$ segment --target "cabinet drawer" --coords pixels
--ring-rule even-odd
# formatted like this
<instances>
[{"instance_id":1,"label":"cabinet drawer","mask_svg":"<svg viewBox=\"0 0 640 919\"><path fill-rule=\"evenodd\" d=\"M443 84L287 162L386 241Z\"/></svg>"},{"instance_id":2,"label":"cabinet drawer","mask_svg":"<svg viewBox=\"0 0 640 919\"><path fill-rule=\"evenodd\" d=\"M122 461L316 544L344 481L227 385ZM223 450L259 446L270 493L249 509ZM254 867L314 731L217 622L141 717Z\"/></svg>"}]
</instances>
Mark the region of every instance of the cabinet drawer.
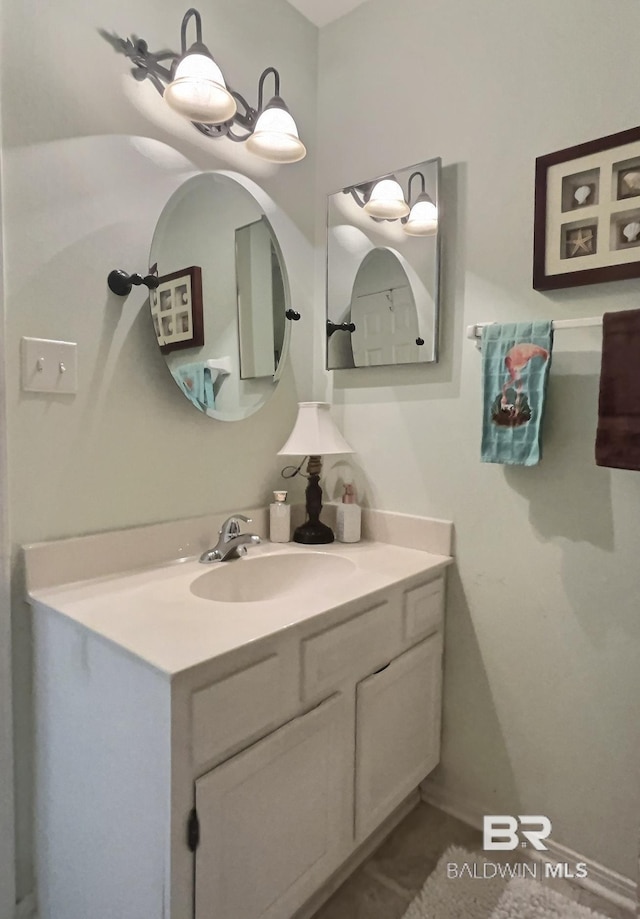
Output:
<instances>
[{"instance_id":1,"label":"cabinet drawer","mask_svg":"<svg viewBox=\"0 0 640 919\"><path fill-rule=\"evenodd\" d=\"M444 610L444 578L440 577L405 592L404 599L404 641L412 641L425 637L440 628L443 620Z\"/></svg>"},{"instance_id":2,"label":"cabinet drawer","mask_svg":"<svg viewBox=\"0 0 640 919\"><path fill-rule=\"evenodd\" d=\"M399 618L395 609L387 600L348 620L302 642L302 696L304 701L325 694L336 687L346 678L359 678L376 667L387 662L397 652L400 637Z\"/></svg>"},{"instance_id":3,"label":"cabinet drawer","mask_svg":"<svg viewBox=\"0 0 640 919\"><path fill-rule=\"evenodd\" d=\"M439 760L440 742L442 669L442 636L435 634L399 657L383 670L362 681L357 688L356 731L356 836L358 841L364 840L382 821L435 767Z\"/></svg>"},{"instance_id":4,"label":"cabinet drawer","mask_svg":"<svg viewBox=\"0 0 640 919\"><path fill-rule=\"evenodd\" d=\"M198 766L220 756L245 740L250 739L283 719L287 705L286 692L287 682L280 657L275 654L247 668L226 677L217 682L194 693L191 700L192 746L194 764Z\"/></svg>"}]
</instances>

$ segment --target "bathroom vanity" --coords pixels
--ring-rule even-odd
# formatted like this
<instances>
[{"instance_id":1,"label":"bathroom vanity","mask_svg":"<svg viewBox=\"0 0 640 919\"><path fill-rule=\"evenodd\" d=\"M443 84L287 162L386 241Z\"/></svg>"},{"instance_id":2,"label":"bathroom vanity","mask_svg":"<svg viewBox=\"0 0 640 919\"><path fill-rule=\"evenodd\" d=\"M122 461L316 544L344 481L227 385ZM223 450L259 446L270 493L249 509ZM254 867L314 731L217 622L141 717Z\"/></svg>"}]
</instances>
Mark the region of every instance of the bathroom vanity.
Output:
<instances>
[{"instance_id":1,"label":"bathroom vanity","mask_svg":"<svg viewBox=\"0 0 640 919\"><path fill-rule=\"evenodd\" d=\"M240 560L204 566L192 558L117 572L107 570L99 555L118 545L115 533L26 548L28 586L34 621L37 730L37 866L40 915L45 919L211 919L284 919L311 914L330 882L414 803L417 786L439 762L444 578L450 556L374 541L317 548L262 544ZM136 530L122 537L133 547ZM79 569L92 576L80 581Z\"/></svg>"}]
</instances>

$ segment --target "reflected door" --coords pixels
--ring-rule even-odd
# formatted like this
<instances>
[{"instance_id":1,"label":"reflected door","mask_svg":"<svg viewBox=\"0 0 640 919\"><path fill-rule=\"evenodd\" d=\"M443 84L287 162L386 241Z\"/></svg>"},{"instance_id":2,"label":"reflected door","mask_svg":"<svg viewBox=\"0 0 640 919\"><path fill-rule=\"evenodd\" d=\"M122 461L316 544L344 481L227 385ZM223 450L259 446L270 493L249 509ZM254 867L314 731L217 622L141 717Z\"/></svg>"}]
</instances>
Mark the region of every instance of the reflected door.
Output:
<instances>
[{"instance_id":1,"label":"reflected door","mask_svg":"<svg viewBox=\"0 0 640 919\"><path fill-rule=\"evenodd\" d=\"M406 285L375 293L361 295L352 300L351 309L351 321L357 326L351 337L355 367L417 362L421 359L419 348L416 343L419 333L415 301L410 287Z\"/></svg>"}]
</instances>

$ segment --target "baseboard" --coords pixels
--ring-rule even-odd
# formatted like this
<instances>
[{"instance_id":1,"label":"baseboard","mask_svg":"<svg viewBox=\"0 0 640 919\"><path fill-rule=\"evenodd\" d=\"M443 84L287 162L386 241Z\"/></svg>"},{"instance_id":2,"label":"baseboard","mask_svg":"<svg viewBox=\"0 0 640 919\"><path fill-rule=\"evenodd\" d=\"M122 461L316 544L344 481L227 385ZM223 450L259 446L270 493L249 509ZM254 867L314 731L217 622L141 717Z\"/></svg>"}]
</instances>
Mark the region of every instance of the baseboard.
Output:
<instances>
[{"instance_id":1,"label":"baseboard","mask_svg":"<svg viewBox=\"0 0 640 919\"><path fill-rule=\"evenodd\" d=\"M478 830L482 831L484 814L492 813L492 808L486 808L460 796L437 784L428 778L421 784L420 789L422 800L445 812Z\"/></svg>"},{"instance_id":2,"label":"baseboard","mask_svg":"<svg viewBox=\"0 0 640 919\"><path fill-rule=\"evenodd\" d=\"M35 919L37 911L35 894L32 893L23 898L16 906L15 911L15 919Z\"/></svg>"},{"instance_id":3,"label":"baseboard","mask_svg":"<svg viewBox=\"0 0 640 919\"><path fill-rule=\"evenodd\" d=\"M546 842L548 849L546 853L529 851L528 856L541 861L566 863L572 869L579 863L585 864L588 871L588 877L575 879L574 883L596 894L611 903L635 916L637 909L637 889L634 881L556 842L549 838ZM428 779L421 786L421 796L424 801L477 829L482 830L484 814L492 813L492 809L479 806Z\"/></svg>"}]
</instances>

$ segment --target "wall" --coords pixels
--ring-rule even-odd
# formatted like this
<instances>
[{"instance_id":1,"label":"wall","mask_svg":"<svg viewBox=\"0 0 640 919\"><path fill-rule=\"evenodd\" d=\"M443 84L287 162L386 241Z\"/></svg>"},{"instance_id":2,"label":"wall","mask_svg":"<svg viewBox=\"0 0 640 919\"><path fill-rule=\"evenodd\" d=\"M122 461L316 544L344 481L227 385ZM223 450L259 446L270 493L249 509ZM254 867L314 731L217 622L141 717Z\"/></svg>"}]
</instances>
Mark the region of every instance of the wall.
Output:
<instances>
[{"instance_id":1,"label":"wall","mask_svg":"<svg viewBox=\"0 0 640 919\"><path fill-rule=\"evenodd\" d=\"M15 900L15 892L14 790L13 783L14 771L12 690L12 654L10 576L11 561L8 530L8 496L5 355L4 349L0 347L0 916L11 916ZM5 334L4 262L3 244L3 194L0 186L0 328L4 340ZM2 130L0 121L0 177L3 163L2 149ZM0 2L0 22L4 4Z\"/></svg>"},{"instance_id":2,"label":"wall","mask_svg":"<svg viewBox=\"0 0 640 919\"><path fill-rule=\"evenodd\" d=\"M282 89L311 153L303 163L281 168L259 163L237 144L207 140L166 108L151 86L138 84L129 76L130 66L98 32L143 36L153 50L178 46L183 7L167 0L117 0L89 4L74 0L48 5L32 0L14 0L4 5L2 63L6 316L6 355L8 370L9 511L14 563L14 694L16 715L18 898L32 890L29 615L23 603L18 549L21 543L250 506L266 501L279 480L277 452L290 430L299 398L307 398L312 298L307 282L313 271L313 191L317 31L283 0L212 0L201 7L204 37L235 88L256 104L257 78L264 67L275 63L281 71ZM294 357L277 392L261 412L241 423L223 424L208 419L188 404L173 382L155 343L144 290L135 289L125 301L108 293L105 280L110 269L145 270L155 223L169 195L193 171L218 168L237 170L256 180L282 209L282 247L290 275L293 307L304 316L292 333ZM19 340L24 335L77 341L79 348L79 393L73 398L23 394L19 388ZM29 53L15 36L28 36Z\"/></svg>"},{"instance_id":3,"label":"wall","mask_svg":"<svg viewBox=\"0 0 640 919\"><path fill-rule=\"evenodd\" d=\"M449 593L443 761L437 784L482 813L542 813L552 819L554 840L630 877L635 877L640 817L640 633L638 568L640 475L595 467L593 458L600 356L599 332L557 332L544 437L544 461L535 469L480 465L481 399L480 355L464 337L465 324L477 321L587 316L638 305L638 281L540 295L531 286L534 157L636 125L640 120L636 90L640 65L635 49L640 28L640 6L633 0L584 0L579 7L554 1L470 0L372 0L321 31L318 139L318 207L322 213L324 194L438 154L443 158L444 271L442 353L439 366L322 373L320 348L316 349L316 386L341 406L345 436L359 454L366 502L379 508L449 518L456 522L458 564Z\"/></svg>"}]
</instances>

